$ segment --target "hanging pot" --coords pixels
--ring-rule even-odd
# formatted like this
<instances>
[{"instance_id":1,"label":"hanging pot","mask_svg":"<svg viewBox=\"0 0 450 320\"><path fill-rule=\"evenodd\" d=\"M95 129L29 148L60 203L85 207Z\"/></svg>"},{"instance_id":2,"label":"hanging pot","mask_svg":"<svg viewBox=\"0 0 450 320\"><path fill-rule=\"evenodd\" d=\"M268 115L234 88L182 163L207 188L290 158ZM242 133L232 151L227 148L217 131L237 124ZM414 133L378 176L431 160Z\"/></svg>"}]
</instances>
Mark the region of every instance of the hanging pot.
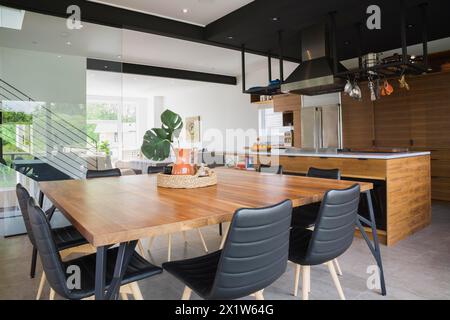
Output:
<instances>
[{"instance_id":1,"label":"hanging pot","mask_svg":"<svg viewBox=\"0 0 450 320\"><path fill-rule=\"evenodd\" d=\"M384 85L385 92L388 96L392 94L394 91L394 89L392 85L391 86L387 80L385 80Z\"/></svg>"}]
</instances>

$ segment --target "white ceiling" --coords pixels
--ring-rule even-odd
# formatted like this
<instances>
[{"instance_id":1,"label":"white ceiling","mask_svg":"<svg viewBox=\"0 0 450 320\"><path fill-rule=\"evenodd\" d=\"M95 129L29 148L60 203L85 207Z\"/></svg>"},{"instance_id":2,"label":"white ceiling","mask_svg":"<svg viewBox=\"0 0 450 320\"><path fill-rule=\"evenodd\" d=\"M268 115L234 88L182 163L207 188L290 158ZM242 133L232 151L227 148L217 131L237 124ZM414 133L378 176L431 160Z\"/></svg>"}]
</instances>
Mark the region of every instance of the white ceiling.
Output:
<instances>
[{"instance_id":1,"label":"white ceiling","mask_svg":"<svg viewBox=\"0 0 450 320\"><path fill-rule=\"evenodd\" d=\"M128 30L117 29L83 22L82 30L67 30L65 19L27 12L24 21L22 31L0 28L0 46L20 49L42 51L60 55L69 55L150 65L235 76L239 76L241 72L241 63L240 52L233 50L145 33ZM257 55L247 54L247 64L248 72L266 67L266 58Z\"/></svg>"},{"instance_id":2,"label":"white ceiling","mask_svg":"<svg viewBox=\"0 0 450 320\"><path fill-rule=\"evenodd\" d=\"M252 2L254 0L164 0L166 1L158 0L88 0L91 1L145 13L164 17L175 20L186 22L197 25L204 26ZM183 12L183 9L187 9L187 13Z\"/></svg>"}]
</instances>

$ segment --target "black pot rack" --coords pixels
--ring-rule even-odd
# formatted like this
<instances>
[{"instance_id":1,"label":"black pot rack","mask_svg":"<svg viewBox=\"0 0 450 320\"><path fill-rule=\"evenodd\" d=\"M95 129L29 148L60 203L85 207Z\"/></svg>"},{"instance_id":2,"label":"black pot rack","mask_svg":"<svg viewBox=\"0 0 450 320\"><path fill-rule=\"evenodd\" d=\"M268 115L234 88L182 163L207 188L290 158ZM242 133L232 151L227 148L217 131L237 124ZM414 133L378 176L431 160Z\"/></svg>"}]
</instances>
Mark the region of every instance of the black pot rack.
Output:
<instances>
[{"instance_id":1,"label":"black pot rack","mask_svg":"<svg viewBox=\"0 0 450 320\"><path fill-rule=\"evenodd\" d=\"M428 3L423 3L418 6L421 10L422 24L422 46L423 54L420 59L413 59L408 55L407 42L407 23L406 14L407 10L405 0L399 0L401 9L400 17L401 19L401 26L400 30L401 38L401 52L397 61L383 62L371 67L367 67L363 66L363 48L362 44L363 40L363 24L359 23L355 26L358 30L358 57L359 65L358 69L337 73L338 68L336 31L335 12L329 13L331 53L334 58L333 70L335 70L335 76L344 79L358 79L359 81L370 80L377 77L390 78L405 75L418 75L430 72L428 61ZM282 94L281 89L281 85L284 81L283 39L281 29L278 33L279 43L280 83L262 87L257 87L246 89L245 60L246 49L243 43L241 51L242 65L242 90L244 94L273 96ZM268 66L269 84L272 80L272 57L271 52L268 52Z\"/></svg>"}]
</instances>

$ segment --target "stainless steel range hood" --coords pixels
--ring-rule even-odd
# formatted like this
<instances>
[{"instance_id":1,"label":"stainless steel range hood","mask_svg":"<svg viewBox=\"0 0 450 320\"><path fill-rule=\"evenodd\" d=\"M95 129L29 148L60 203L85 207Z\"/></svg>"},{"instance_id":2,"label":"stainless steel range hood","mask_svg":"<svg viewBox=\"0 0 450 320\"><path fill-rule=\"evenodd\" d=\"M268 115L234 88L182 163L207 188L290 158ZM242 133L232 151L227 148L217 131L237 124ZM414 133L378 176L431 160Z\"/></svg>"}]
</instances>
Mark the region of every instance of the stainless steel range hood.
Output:
<instances>
[{"instance_id":1,"label":"stainless steel range hood","mask_svg":"<svg viewBox=\"0 0 450 320\"><path fill-rule=\"evenodd\" d=\"M329 43L329 39L326 25L323 24L314 26L302 31L302 59L303 63L285 80L281 87L281 91L285 93L292 93L306 95L317 95L342 91L346 82L342 79L335 77L333 70L334 62L330 55ZM338 62L338 73L348 71L342 64Z\"/></svg>"}]
</instances>

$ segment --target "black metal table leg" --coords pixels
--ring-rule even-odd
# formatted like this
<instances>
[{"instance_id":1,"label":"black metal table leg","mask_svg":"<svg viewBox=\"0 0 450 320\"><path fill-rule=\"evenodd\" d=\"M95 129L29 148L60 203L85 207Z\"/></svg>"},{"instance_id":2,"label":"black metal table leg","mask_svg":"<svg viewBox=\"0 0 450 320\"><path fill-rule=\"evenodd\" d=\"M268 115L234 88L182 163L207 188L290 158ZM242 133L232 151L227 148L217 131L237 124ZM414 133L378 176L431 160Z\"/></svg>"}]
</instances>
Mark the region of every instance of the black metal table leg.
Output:
<instances>
[{"instance_id":1,"label":"black metal table leg","mask_svg":"<svg viewBox=\"0 0 450 320\"><path fill-rule=\"evenodd\" d=\"M95 296L96 300L105 300L118 299L118 298L123 277L136 247L138 240L120 244L115 265L113 278L106 291L106 283L105 279L106 271L107 253L108 247L105 246L97 248L96 267L95 290Z\"/></svg>"},{"instance_id":2,"label":"black metal table leg","mask_svg":"<svg viewBox=\"0 0 450 320\"><path fill-rule=\"evenodd\" d=\"M222 236L223 234L223 226L221 222L219 225L219 235Z\"/></svg>"},{"instance_id":3,"label":"black metal table leg","mask_svg":"<svg viewBox=\"0 0 450 320\"><path fill-rule=\"evenodd\" d=\"M96 258L95 283L95 299L98 300L104 300L105 296L105 288L106 264L107 246L97 247Z\"/></svg>"},{"instance_id":4,"label":"black metal table leg","mask_svg":"<svg viewBox=\"0 0 450 320\"><path fill-rule=\"evenodd\" d=\"M374 257L377 263L379 269L380 275L381 293L384 297L386 294L386 288L385 283L384 272L383 268L380 247L377 232L375 217L374 213L372 200L370 190L363 193L365 193L369 209L370 221L361 216L358 215L357 225L370 250ZM373 243L372 243L363 226L362 223L366 224L371 227L373 240Z\"/></svg>"},{"instance_id":5,"label":"black metal table leg","mask_svg":"<svg viewBox=\"0 0 450 320\"><path fill-rule=\"evenodd\" d=\"M116 261L113 278L108 290L106 294L106 300L117 300L119 296L122 280L131 258L135 250L138 240L127 243L120 243L119 250L117 256Z\"/></svg>"}]
</instances>

